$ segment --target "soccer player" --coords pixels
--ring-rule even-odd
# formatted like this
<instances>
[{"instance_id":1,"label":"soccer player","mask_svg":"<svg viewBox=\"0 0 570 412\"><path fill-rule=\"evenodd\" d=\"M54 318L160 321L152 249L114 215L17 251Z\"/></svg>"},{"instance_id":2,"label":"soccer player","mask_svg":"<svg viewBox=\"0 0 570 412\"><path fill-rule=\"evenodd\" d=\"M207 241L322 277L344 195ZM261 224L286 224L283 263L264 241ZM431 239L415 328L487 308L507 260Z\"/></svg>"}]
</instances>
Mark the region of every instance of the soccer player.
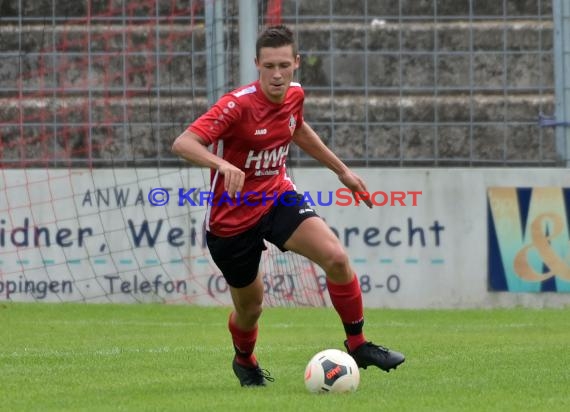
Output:
<instances>
[{"instance_id":1,"label":"soccer player","mask_svg":"<svg viewBox=\"0 0 570 412\"><path fill-rule=\"evenodd\" d=\"M258 270L265 239L284 251L293 251L310 259L324 270L331 301L341 320L346 334L345 347L362 369L373 364L387 372L404 362L403 354L367 341L363 332L363 305L360 287L344 248L328 226L295 191L295 186L287 175L285 164L289 146L292 141L308 154L335 173L341 182L354 193L367 191L364 181L354 173L325 145L317 134L303 119L304 92L300 84L292 81L300 62L291 30L283 25L266 28L257 39L255 64L259 74L258 80L224 95L204 114L192 123L175 141L172 148L174 153L195 164L211 169L212 206L208 207L206 218L207 242L212 258L221 271L229 286L234 308L229 317L228 325L235 351L232 367L242 386L263 386L273 378L259 366L254 350L258 334L258 320L262 312L264 288ZM362 199L368 207L372 206L370 199ZM213 143L213 153L207 148Z\"/></svg>"}]
</instances>

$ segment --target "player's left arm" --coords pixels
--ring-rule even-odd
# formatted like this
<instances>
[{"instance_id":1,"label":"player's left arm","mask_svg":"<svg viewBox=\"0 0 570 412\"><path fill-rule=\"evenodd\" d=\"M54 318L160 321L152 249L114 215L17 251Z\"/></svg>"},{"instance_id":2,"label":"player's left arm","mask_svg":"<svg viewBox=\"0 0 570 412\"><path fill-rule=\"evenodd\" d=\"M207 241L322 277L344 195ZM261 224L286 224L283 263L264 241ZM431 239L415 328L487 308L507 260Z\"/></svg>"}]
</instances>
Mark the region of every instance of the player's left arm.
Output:
<instances>
[{"instance_id":1,"label":"player's left arm","mask_svg":"<svg viewBox=\"0 0 570 412\"><path fill-rule=\"evenodd\" d=\"M357 193L369 193L366 185L362 178L355 173L349 168L327 147L315 131L304 121L301 126L295 130L293 137L293 141L306 153L337 174L340 181L348 188L352 191L353 195L357 201L362 201L371 209L372 203L368 196L358 196Z\"/></svg>"}]
</instances>

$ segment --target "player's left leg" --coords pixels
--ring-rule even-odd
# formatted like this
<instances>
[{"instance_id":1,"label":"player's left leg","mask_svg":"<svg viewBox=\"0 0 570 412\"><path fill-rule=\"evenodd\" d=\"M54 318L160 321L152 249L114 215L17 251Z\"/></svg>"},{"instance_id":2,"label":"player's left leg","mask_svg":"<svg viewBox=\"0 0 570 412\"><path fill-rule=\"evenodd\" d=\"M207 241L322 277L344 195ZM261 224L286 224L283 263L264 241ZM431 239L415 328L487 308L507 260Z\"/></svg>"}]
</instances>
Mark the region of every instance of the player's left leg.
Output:
<instances>
[{"instance_id":1,"label":"player's left leg","mask_svg":"<svg viewBox=\"0 0 570 412\"><path fill-rule=\"evenodd\" d=\"M374 365L386 371L394 369L406 360L401 353L379 346L367 341L363 332L364 321L362 296L358 280L351 266L346 252L338 239L324 221L317 216L313 216L302 221L295 230L285 242L282 248L301 254L319 265L325 272L327 276L327 285L332 304L341 318L347 337L345 344L348 351L355 359L359 367L365 368L370 365Z\"/></svg>"}]
</instances>

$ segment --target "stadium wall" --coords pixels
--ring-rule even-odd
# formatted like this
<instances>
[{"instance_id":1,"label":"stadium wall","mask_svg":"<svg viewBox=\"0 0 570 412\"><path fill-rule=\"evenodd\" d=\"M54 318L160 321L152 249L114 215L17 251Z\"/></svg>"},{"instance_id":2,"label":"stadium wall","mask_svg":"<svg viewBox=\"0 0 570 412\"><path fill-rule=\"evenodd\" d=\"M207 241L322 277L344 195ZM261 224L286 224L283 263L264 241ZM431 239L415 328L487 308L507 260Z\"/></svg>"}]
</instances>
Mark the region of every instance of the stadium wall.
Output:
<instances>
[{"instance_id":1,"label":"stadium wall","mask_svg":"<svg viewBox=\"0 0 570 412\"><path fill-rule=\"evenodd\" d=\"M552 0L377 1L353 0L282 0L282 21L294 29L302 64L296 76L306 90L305 116L326 143L346 162L354 166L389 167L564 167L567 159L564 141L557 141L551 117L555 114L554 29ZM181 161L169 150L174 138L209 107L207 85L221 67L208 67L210 27L206 24L204 0L77 1L47 0L30 1L4 0L0 8L0 167L180 167ZM237 88L240 50L237 0L215 0L224 4L225 90ZM296 147L288 157L297 166L319 166ZM261 29L269 2L259 0Z\"/></svg>"},{"instance_id":2,"label":"stadium wall","mask_svg":"<svg viewBox=\"0 0 570 412\"><path fill-rule=\"evenodd\" d=\"M563 169L355 169L368 183L371 199L377 204L371 209L355 205L353 199L341 187L334 174L321 169L297 168L293 171L298 191L303 192L347 248L360 281L366 306L387 308L560 307L570 304L570 262L569 245L570 179ZM207 305L226 305L230 302L227 287L211 261L204 244L202 223L206 207L208 175L205 169L103 169L93 170L5 169L0 182L0 301L162 302ZM295 287L293 277L285 279L287 287ZM316 274L321 281L324 275L317 270Z\"/></svg>"}]
</instances>

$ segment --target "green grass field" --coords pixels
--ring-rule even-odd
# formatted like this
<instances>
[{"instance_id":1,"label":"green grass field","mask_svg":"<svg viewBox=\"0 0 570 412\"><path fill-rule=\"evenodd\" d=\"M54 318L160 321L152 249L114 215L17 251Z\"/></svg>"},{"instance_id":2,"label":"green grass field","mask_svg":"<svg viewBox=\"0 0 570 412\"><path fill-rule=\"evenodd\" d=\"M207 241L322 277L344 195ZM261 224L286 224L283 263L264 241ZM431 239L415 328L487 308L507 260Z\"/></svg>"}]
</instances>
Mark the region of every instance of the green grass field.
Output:
<instances>
[{"instance_id":1,"label":"green grass field","mask_svg":"<svg viewBox=\"0 0 570 412\"><path fill-rule=\"evenodd\" d=\"M366 332L370 339L404 352L407 357L406 364L388 374L377 369L361 370L361 385L356 393L314 395L304 389L303 375L305 365L312 355L321 349L342 347L343 331L333 309L313 309L267 308L262 317L257 353L262 366L272 372L276 382L265 388L241 388L231 370L232 349L226 325L229 309L156 305L14 304L0 303L0 411L228 411L232 410L261 411L564 411L570 410L570 310L464 310L428 311L366 310Z\"/></svg>"}]
</instances>

